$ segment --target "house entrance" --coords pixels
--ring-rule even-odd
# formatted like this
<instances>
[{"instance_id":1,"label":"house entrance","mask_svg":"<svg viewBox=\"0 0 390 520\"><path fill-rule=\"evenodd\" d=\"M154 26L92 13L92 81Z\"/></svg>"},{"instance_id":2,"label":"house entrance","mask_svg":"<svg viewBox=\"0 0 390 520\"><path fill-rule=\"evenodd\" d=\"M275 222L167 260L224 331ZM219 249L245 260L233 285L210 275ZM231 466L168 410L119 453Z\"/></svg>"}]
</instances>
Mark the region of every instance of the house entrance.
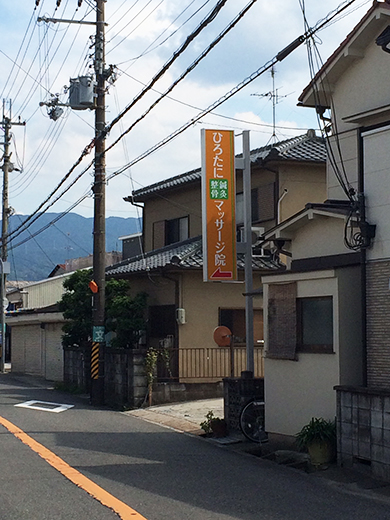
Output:
<instances>
[{"instance_id":1,"label":"house entrance","mask_svg":"<svg viewBox=\"0 0 390 520\"><path fill-rule=\"evenodd\" d=\"M178 379L179 375L179 356L177 342L176 305L149 306L149 336L151 346L158 350L160 354L158 359L157 368L157 375L158 381L170 381Z\"/></svg>"}]
</instances>

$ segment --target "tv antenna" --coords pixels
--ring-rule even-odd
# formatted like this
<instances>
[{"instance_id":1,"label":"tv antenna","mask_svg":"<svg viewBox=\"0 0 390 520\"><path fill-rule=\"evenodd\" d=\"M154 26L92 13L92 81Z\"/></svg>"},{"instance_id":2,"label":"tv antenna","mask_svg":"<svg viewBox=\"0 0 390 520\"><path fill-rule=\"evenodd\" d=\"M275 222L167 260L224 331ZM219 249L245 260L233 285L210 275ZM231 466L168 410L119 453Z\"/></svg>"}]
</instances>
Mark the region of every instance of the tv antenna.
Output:
<instances>
[{"instance_id":1,"label":"tv antenna","mask_svg":"<svg viewBox=\"0 0 390 520\"><path fill-rule=\"evenodd\" d=\"M265 97L272 101L272 124L273 132L271 137L267 144L271 143L275 143L279 140L276 135L276 105L279 104L281 98L286 98L289 94L282 96L279 95L278 90L275 86L275 69L273 65L270 72L271 73L272 83L272 91L265 93L260 94L256 93L255 94L251 94L252 96Z\"/></svg>"}]
</instances>

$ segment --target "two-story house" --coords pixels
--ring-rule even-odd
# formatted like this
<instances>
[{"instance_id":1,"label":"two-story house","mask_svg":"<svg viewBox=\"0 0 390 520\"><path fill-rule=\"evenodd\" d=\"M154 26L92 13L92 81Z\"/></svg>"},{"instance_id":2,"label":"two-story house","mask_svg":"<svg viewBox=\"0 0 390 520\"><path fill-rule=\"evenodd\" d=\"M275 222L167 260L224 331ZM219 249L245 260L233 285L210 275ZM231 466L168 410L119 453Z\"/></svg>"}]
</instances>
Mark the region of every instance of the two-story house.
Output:
<instances>
[{"instance_id":1,"label":"two-story house","mask_svg":"<svg viewBox=\"0 0 390 520\"><path fill-rule=\"evenodd\" d=\"M309 204L302 210L267 233L266 238L272 243L283 241L284 246L291 254L291 261L285 274L264 278L266 361L266 427L269 431L293 435L314 416L332 419L337 415L338 433L338 456L341 463L363 462L370 467L375 475L390 478L390 354L390 328L388 324L390 265L390 178L388 173L390 142L390 96L387 82L390 65L390 1L373 1L372 7L326 62L300 96L300 105L315 108L322 118L330 111L330 118L324 119L328 134L327 186L328 200L326 204Z\"/></svg>"},{"instance_id":2,"label":"two-story house","mask_svg":"<svg viewBox=\"0 0 390 520\"><path fill-rule=\"evenodd\" d=\"M183 382L218 381L229 374L230 353L228 348L223 351L213 341L213 331L219 325L225 325L232 331L237 349L234 375L238 376L245 367L245 314L244 259L238 254L239 283L203 283L201 183L201 169L196 169L135 191L124 200L143 205L143 253L111 267L106 271L109 277L128 278L133 292L146 291L149 296L148 346L163 345L173 348L175 356L171 363L171 374ZM254 231L259 234L291 215L308 200L322 201L326 198L325 185L325 166L326 152L324 140L310 130L304 135L251 151L252 221ZM261 274L285 268L270 255L255 249L253 259L254 284L260 285ZM254 299L254 319L255 347L263 347L263 308L262 295L260 290ZM236 212L239 237L243 218L242 172L238 171ZM257 348L255 376L262 375L262 348Z\"/></svg>"}]
</instances>

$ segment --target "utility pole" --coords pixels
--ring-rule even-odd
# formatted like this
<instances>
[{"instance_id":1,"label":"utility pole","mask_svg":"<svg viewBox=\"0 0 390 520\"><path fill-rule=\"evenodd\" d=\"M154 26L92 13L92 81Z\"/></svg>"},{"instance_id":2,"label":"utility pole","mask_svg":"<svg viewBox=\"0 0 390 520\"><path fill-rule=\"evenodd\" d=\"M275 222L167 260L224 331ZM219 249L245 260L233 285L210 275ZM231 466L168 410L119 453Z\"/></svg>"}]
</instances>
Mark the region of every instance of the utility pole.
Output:
<instances>
[{"instance_id":1,"label":"utility pole","mask_svg":"<svg viewBox=\"0 0 390 520\"><path fill-rule=\"evenodd\" d=\"M96 30L95 53L96 95L95 124L95 165L93 192L94 196L94 219L93 242L93 276L97 289L93 297L93 322L91 360L91 404L101 406L104 402L104 370L105 330L104 326L105 322L105 185L106 181L105 176L105 86L106 81L105 74L105 35L104 6L105 0L96 0Z\"/></svg>"},{"instance_id":2,"label":"utility pole","mask_svg":"<svg viewBox=\"0 0 390 520\"><path fill-rule=\"evenodd\" d=\"M105 149L106 126L105 121L105 94L107 78L112 74L112 69L105 70L105 14L104 7L106 0L96 0L96 21L92 22L49 18L45 17L39 18L38 21L58 23L75 23L83 25L96 25L95 42L94 65L96 85L95 126L94 147L95 147L93 192L94 196L93 254L93 278L89 286L93 294L92 305L92 335L91 358L91 391L90 396L91 404L98 406L104 404L104 371L105 329L105 189L106 182ZM62 112L56 112L61 105L55 96L51 101L40 103L40 105L46 105L52 108L48 114L51 119L56 120L60 117ZM71 102L67 106L78 109L92 108L92 106L84 104L82 108L78 102L75 107ZM81 6L81 0L78 0L78 5ZM61 0L57 0L58 7Z\"/></svg>"},{"instance_id":3,"label":"utility pole","mask_svg":"<svg viewBox=\"0 0 390 520\"><path fill-rule=\"evenodd\" d=\"M5 337L5 312L4 303L6 296L6 276L10 271L7 260L8 252L8 246L7 242L8 238L8 228L10 212L8 197L8 180L9 172L13 170L13 166L10 160L11 155L10 151L11 129L13 125L25 126L25 122L12 122L11 117L11 103L10 101L9 118L5 114L5 100L3 100L3 112L2 125L4 132L4 151L2 168L3 172L2 214L2 223L1 246L0 298L1 306L0 312L1 334L1 349L0 372L4 372L5 354L5 348L6 344Z\"/></svg>"}]
</instances>

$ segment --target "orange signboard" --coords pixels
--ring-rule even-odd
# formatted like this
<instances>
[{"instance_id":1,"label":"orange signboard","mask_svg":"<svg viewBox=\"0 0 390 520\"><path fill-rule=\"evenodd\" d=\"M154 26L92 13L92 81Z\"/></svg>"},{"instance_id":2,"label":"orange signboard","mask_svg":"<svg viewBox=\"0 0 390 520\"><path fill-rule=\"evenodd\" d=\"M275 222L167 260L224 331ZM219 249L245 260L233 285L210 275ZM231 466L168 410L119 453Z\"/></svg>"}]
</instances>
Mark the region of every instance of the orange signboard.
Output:
<instances>
[{"instance_id":1,"label":"orange signboard","mask_svg":"<svg viewBox=\"0 0 390 520\"><path fill-rule=\"evenodd\" d=\"M237 280L236 249L235 196L236 191L235 182L234 147L234 131L208 130L202 129L202 207L203 229L203 265L204 281L232 281Z\"/></svg>"}]
</instances>

